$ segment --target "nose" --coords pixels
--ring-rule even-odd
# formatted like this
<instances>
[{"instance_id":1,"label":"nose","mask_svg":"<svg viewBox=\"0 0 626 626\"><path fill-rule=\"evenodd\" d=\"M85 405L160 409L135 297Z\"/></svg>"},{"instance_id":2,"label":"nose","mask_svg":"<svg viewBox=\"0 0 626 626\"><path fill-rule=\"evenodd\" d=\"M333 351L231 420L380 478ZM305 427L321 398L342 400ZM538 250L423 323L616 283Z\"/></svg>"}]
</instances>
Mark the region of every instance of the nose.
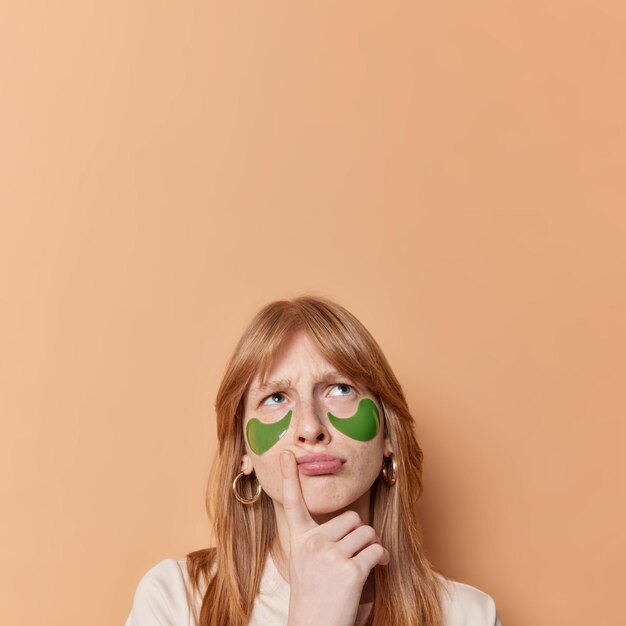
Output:
<instances>
[{"instance_id":1,"label":"nose","mask_svg":"<svg viewBox=\"0 0 626 626\"><path fill-rule=\"evenodd\" d=\"M300 443L306 443L313 444L322 443L326 444L330 442L330 434L324 423L319 410L312 403L302 403L297 409L295 439Z\"/></svg>"}]
</instances>

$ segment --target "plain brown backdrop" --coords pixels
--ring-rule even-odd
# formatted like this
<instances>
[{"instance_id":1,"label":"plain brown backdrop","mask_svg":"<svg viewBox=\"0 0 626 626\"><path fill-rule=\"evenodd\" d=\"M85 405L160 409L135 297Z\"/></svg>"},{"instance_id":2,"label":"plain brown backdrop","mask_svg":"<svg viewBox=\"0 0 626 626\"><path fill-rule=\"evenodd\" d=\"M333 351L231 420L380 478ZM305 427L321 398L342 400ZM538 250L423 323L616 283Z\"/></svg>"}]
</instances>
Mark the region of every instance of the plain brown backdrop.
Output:
<instances>
[{"instance_id":1,"label":"plain brown backdrop","mask_svg":"<svg viewBox=\"0 0 626 626\"><path fill-rule=\"evenodd\" d=\"M377 338L405 388L425 453L425 493L421 505L429 556L443 570L494 595L505 626L623 624L623 569L626 559L624 485L625 399L625 72L624 3L607 1L443 2L76 2L0 4L0 343L2 558L0 620L4 625L122 625L140 576L157 561L205 546L208 534L203 505L204 484L215 447L213 401L226 360L251 314L271 299L310 292L335 298L355 313Z\"/></svg>"}]
</instances>

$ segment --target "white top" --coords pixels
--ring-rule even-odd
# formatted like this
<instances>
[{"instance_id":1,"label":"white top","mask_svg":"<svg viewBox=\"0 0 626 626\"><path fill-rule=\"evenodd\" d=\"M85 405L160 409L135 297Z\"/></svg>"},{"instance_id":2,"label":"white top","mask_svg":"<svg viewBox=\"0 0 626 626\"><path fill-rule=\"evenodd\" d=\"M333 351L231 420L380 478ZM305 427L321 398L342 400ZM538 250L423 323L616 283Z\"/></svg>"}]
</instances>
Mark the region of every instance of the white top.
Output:
<instances>
[{"instance_id":1,"label":"white top","mask_svg":"<svg viewBox=\"0 0 626 626\"><path fill-rule=\"evenodd\" d=\"M166 559L152 568L143 576L136 590L132 609L125 626L197 626L202 597L197 594L193 597L185 560ZM448 593L443 593L441 599L443 626L501 626L493 599L485 593L471 586L441 578ZM290 586L279 574L272 559L268 555L248 626L287 626ZM372 603L360 605L356 623L368 613Z\"/></svg>"}]
</instances>

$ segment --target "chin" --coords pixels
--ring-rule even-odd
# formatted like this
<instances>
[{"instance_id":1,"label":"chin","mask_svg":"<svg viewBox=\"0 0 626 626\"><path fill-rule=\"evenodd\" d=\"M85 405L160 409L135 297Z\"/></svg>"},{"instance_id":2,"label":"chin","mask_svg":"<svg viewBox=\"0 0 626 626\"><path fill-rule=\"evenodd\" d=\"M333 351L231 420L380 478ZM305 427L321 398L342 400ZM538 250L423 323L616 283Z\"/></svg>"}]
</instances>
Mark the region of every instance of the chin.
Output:
<instances>
[{"instance_id":1,"label":"chin","mask_svg":"<svg viewBox=\"0 0 626 626\"><path fill-rule=\"evenodd\" d=\"M346 507L338 507L334 505L329 503L322 503L317 503L307 504L307 507L311 516L322 516L334 514L341 511Z\"/></svg>"},{"instance_id":2,"label":"chin","mask_svg":"<svg viewBox=\"0 0 626 626\"><path fill-rule=\"evenodd\" d=\"M305 502L309 511L312 516L321 516L341 513L345 510L357 510L361 515L368 510L369 504L369 493L361 494L348 494L334 493L330 490L314 493L310 493L305 488L304 493Z\"/></svg>"}]
</instances>

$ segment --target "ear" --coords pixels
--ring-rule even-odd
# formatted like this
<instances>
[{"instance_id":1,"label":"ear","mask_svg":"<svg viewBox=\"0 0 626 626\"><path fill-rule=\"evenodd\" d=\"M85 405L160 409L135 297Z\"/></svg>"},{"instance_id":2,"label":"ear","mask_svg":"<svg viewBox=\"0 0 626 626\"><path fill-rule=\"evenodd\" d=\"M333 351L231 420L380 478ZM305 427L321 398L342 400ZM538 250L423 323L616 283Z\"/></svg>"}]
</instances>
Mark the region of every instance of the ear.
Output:
<instances>
[{"instance_id":1,"label":"ear","mask_svg":"<svg viewBox=\"0 0 626 626\"><path fill-rule=\"evenodd\" d=\"M387 457L394 452L393 451L389 437L385 437L384 440L384 456Z\"/></svg>"},{"instance_id":2,"label":"ear","mask_svg":"<svg viewBox=\"0 0 626 626\"><path fill-rule=\"evenodd\" d=\"M383 421L384 452L384 456L388 456L388 454L392 451L389 434L389 430L387 417L385 412L383 403L379 396L375 396L376 400L376 404Z\"/></svg>"},{"instance_id":3,"label":"ear","mask_svg":"<svg viewBox=\"0 0 626 626\"><path fill-rule=\"evenodd\" d=\"M245 475L250 475L254 468L250 457L247 453L242 455L242 459L240 467L240 471L244 472Z\"/></svg>"}]
</instances>

